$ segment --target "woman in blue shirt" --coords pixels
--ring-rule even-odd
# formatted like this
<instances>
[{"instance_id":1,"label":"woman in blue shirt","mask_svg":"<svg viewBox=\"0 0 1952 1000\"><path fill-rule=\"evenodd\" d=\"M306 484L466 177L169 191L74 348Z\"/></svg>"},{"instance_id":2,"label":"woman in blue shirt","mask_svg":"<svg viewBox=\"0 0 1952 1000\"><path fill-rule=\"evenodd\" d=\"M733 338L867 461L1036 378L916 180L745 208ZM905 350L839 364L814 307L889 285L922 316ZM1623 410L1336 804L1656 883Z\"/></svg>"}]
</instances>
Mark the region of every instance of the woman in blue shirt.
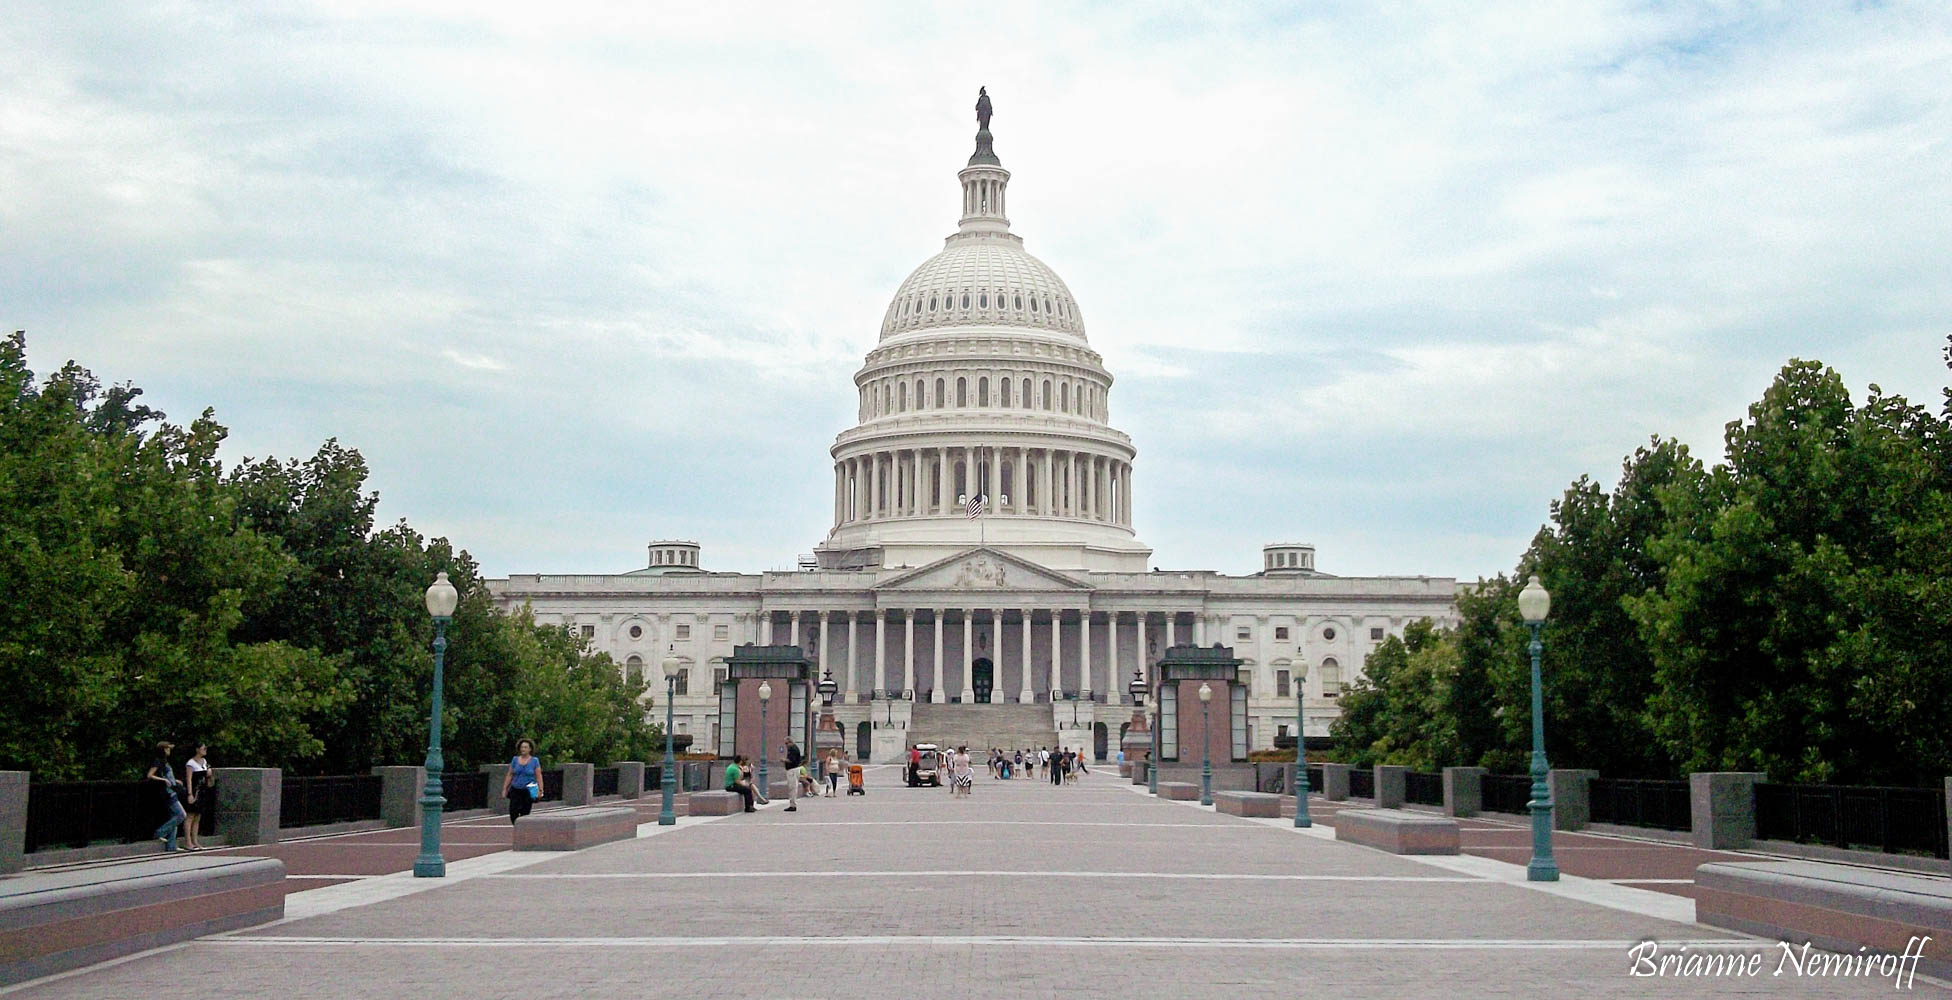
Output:
<instances>
[{"instance_id":1,"label":"woman in blue shirt","mask_svg":"<svg viewBox=\"0 0 1952 1000\"><path fill-rule=\"evenodd\" d=\"M534 754L534 746L531 740L525 738L517 741L515 757L511 759L502 790L503 796L507 799L511 823L530 813L536 800L541 796L541 762Z\"/></svg>"}]
</instances>

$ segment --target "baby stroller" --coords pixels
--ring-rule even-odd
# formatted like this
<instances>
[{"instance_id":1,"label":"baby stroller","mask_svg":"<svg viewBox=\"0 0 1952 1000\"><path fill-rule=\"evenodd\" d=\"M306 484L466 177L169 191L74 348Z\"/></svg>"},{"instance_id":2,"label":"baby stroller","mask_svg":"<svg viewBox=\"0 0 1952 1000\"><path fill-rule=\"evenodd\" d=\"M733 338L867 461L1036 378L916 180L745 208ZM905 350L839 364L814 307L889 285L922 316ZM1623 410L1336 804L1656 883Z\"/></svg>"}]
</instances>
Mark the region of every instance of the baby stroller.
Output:
<instances>
[{"instance_id":1,"label":"baby stroller","mask_svg":"<svg viewBox=\"0 0 1952 1000\"><path fill-rule=\"evenodd\" d=\"M848 795L865 794L864 777L864 771L862 766L858 764L849 764L848 769Z\"/></svg>"}]
</instances>

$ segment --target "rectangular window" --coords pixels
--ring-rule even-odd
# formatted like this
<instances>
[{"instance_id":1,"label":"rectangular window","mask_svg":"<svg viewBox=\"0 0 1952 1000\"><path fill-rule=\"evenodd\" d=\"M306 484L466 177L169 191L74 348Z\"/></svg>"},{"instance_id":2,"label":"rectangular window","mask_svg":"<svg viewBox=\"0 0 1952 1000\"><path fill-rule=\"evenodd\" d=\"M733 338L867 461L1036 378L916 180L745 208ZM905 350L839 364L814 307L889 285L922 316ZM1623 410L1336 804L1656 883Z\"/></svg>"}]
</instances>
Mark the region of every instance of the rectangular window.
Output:
<instances>
[{"instance_id":1,"label":"rectangular window","mask_svg":"<svg viewBox=\"0 0 1952 1000\"><path fill-rule=\"evenodd\" d=\"M723 641L729 639L729 626L724 624L714 625L713 639L719 641Z\"/></svg>"},{"instance_id":2,"label":"rectangular window","mask_svg":"<svg viewBox=\"0 0 1952 1000\"><path fill-rule=\"evenodd\" d=\"M594 639L595 635L595 625L582 625L580 630L581 638L588 640Z\"/></svg>"},{"instance_id":3,"label":"rectangular window","mask_svg":"<svg viewBox=\"0 0 1952 1000\"><path fill-rule=\"evenodd\" d=\"M789 700L789 737L801 746L804 752L811 749L807 730L808 718L808 686L803 682L789 682L790 695Z\"/></svg>"},{"instance_id":4,"label":"rectangular window","mask_svg":"<svg viewBox=\"0 0 1952 1000\"><path fill-rule=\"evenodd\" d=\"M1288 627L1278 625L1275 629L1275 640L1280 641L1290 640L1290 631Z\"/></svg>"},{"instance_id":5,"label":"rectangular window","mask_svg":"<svg viewBox=\"0 0 1952 1000\"><path fill-rule=\"evenodd\" d=\"M734 756L734 731L737 685L728 681L720 686L718 734L718 755L727 759ZM714 785L715 790L722 786Z\"/></svg>"},{"instance_id":6,"label":"rectangular window","mask_svg":"<svg viewBox=\"0 0 1952 1000\"><path fill-rule=\"evenodd\" d=\"M1160 690L1160 754L1162 760L1177 760L1179 756L1177 706L1178 684L1168 683Z\"/></svg>"},{"instance_id":7,"label":"rectangular window","mask_svg":"<svg viewBox=\"0 0 1952 1000\"><path fill-rule=\"evenodd\" d=\"M690 638L690 625L680 624L676 626L675 638L679 640L686 640Z\"/></svg>"},{"instance_id":8,"label":"rectangular window","mask_svg":"<svg viewBox=\"0 0 1952 1000\"><path fill-rule=\"evenodd\" d=\"M1320 670L1320 680L1323 698L1334 698L1338 696L1340 687L1339 666L1331 664L1324 664Z\"/></svg>"},{"instance_id":9,"label":"rectangular window","mask_svg":"<svg viewBox=\"0 0 1952 1000\"><path fill-rule=\"evenodd\" d=\"M1249 692L1245 686L1236 685L1232 687L1231 726L1232 745L1231 752L1231 759L1237 762L1246 760L1249 744L1249 727L1248 708Z\"/></svg>"},{"instance_id":10,"label":"rectangular window","mask_svg":"<svg viewBox=\"0 0 1952 1000\"><path fill-rule=\"evenodd\" d=\"M1276 696L1282 698L1291 697L1291 673L1287 670L1277 670L1276 675Z\"/></svg>"},{"instance_id":11,"label":"rectangular window","mask_svg":"<svg viewBox=\"0 0 1952 1000\"><path fill-rule=\"evenodd\" d=\"M1251 639L1251 629L1247 627L1239 627L1236 631L1236 636L1238 641L1247 641Z\"/></svg>"},{"instance_id":12,"label":"rectangular window","mask_svg":"<svg viewBox=\"0 0 1952 1000\"><path fill-rule=\"evenodd\" d=\"M729 668L725 667L718 667L714 669L714 677L715 683L721 686L726 683L729 673Z\"/></svg>"},{"instance_id":13,"label":"rectangular window","mask_svg":"<svg viewBox=\"0 0 1952 1000\"><path fill-rule=\"evenodd\" d=\"M675 695L688 695L689 668L684 668L679 671L676 678L675 687Z\"/></svg>"},{"instance_id":14,"label":"rectangular window","mask_svg":"<svg viewBox=\"0 0 1952 1000\"><path fill-rule=\"evenodd\" d=\"M1381 642L1385 637L1385 629L1380 627L1372 627L1370 630L1370 640Z\"/></svg>"}]
</instances>

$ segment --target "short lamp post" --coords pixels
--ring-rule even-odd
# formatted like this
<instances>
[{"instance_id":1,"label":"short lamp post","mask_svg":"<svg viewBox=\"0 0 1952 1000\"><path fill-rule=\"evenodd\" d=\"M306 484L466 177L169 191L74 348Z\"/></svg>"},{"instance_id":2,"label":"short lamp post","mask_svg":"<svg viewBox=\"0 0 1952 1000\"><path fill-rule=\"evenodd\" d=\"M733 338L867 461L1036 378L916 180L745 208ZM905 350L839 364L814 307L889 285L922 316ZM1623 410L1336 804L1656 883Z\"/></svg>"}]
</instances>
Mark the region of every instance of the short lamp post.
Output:
<instances>
[{"instance_id":1,"label":"short lamp post","mask_svg":"<svg viewBox=\"0 0 1952 1000\"><path fill-rule=\"evenodd\" d=\"M1551 834L1553 805L1547 780L1548 766L1544 745L1541 667L1542 644L1540 634L1550 609L1550 596L1534 573L1518 597L1520 615L1530 631L1532 736L1533 745L1530 768L1532 782L1530 808L1532 823L1533 854L1527 867L1527 878L1531 881L1557 881L1560 874L1552 853Z\"/></svg>"},{"instance_id":2,"label":"short lamp post","mask_svg":"<svg viewBox=\"0 0 1952 1000\"><path fill-rule=\"evenodd\" d=\"M759 782L761 793L764 794L769 787L768 780L768 766L766 741L767 733L767 708L773 692L769 682L763 680L758 689L761 712L761 726L759 746Z\"/></svg>"},{"instance_id":3,"label":"short lamp post","mask_svg":"<svg viewBox=\"0 0 1952 1000\"><path fill-rule=\"evenodd\" d=\"M1198 691L1199 699L1202 706L1202 735L1203 757L1201 805L1208 806L1213 804L1211 789L1212 778L1210 746L1210 703L1212 696L1212 689L1208 683L1203 682Z\"/></svg>"},{"instance_id":4,"label":"short lamp post","mask_svg":"<svg viewBox=\"0 0 1952 1000\"><path fill-rule=\"evenodd\" d=\"M676 778L673 730L674 714L675 682L682 669L682 662L675 656L675 644L668 646L667 654L661 663L661 669L667 682L667 716L664 731L664 760L661 778L662 801L658 821L661 826L676 825L675 804Z\"/></svg>"},{"instance_id":5,"label":"short lamp post","mask_svg":"<svg viewBox=\"0 0 1952 1000\"><path fill-rule=\"evenodd\" d=\"M1297 828L1308 828L1312 826L1312 820L1309 814L1308 801L1310 782L1306 764L1304 732L1305 712L1305 687L1302 673L1297 671L1293 679L1297 706L1295 728L1296 768L1294 778L1294 789L1296 801L1296 811L1293 825Z\"/></svg>"},{"instance_id":6,"label":"short lamp post","mask_svg":"<svg viewBox=\"0 0 1952 1000\"><path fill-rule=\"evenodd\" d=\"M414 877L445 877L445 865L442 853L441 828L445 803L442 775L444 763L441 745L444 666L444 653L447 643L445 632L457 605L458 595L445 572L440 572L425 594L425 605L435 624L436 635L433 641L434 658L429 745L425 761L425 782L421 799L421 848L413 866Z\"/></svg>"},{"instance_id":7,"label":"short lamp post","mask_svg":"<svg viewBox=\"0 0 1952 1000\"><path fill-rule=\"evenodd\" d=\"M1128 684L1128 689L1134 708L1134 724L1143 724L1145 720L1145 702L1150 689L1143 677L1141 668L1135 667L1132 679ZM1156 767L1157 761L1155 755L1148 763L1148 774Z\"/></svg>"}]
</instances>

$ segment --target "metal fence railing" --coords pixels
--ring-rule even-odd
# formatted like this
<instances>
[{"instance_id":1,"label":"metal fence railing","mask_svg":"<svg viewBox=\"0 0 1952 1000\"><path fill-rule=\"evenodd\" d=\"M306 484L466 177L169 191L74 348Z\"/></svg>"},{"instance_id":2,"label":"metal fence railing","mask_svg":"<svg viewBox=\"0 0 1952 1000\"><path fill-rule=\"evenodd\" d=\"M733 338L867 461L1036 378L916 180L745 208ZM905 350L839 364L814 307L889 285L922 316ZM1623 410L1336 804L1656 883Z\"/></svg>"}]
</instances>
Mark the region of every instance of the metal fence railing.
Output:
<instances>
[{"instance_id":1,"label":"metal fence railing","mask_svg":"<svg viewBox=\"0 0 1952 1000\"><path fill-rule=\"evenodd\" d=\"M1646 780L1593 778L1589 784L1589 817L1594 822L1678 831L1689 831L1693 828L1690 783L1685 780Z\"/></svg>"},{"instance_id":2,"label":"metal fence railing","mask_svg":"<svg viewBox=\"0 0 1952 1000\"><path fill-rule=\"evenodd\" d=\"M1486 774L1481 777L1481 808L1486 811L1519 814L1527 813L1530 799L1531 784L1530 777L1523 775L1500 775Z\"/></svg>"},{"instance_id":3,"label":"metal fence railing","mask_svg":"<svg viewBox=\"0 0 1952 1000\"><path fill-rule=\"evenodd\" d=\"M443 775L443 794L446 801L444 811L462 811L488 808L489 775L485 772L476 771Z\"/></svg>"},{"instance_id":4,"label":"metal fence railing","mask_svg":"<svg viewBox=\"0 0 1952 1000\"><path fill-rule=\"evenodd\" d=\"M1441 773L1409 771L1405 775L1405 801L1409 803L1441 807L1443 803L1443 782Z\"/></svg>"},{"instance_id":5,"label":"metal fence railing","mask_svg":"<svg viewBox=\"0 0 1952 1000\"><path fill-rule=\"evenodd\" d=\"M1309 791L1320 791L1323 787L1323 772L1322 765L1312 764L1306 767L1308 786Z\"/></svg>"},{"instance_id":6,"label":"metal fence railing","mask_svg":"<svg viewBox=\"0 0 1952 1000\"><path fill-rule=\"evenodd\" d=\"M620 767L595 767L593 771L592 797L614 796L619 794L620 780Z\"/></svg>"},{"instance_id":7,"label":"metal fence railing","mask_svg":"<svg viewBox=\"0 0 1952 1000\"><path fill-rule=\"evenodd\" d=\"M280 828L294 828L381 818L382 778L376 774L308 777L284 776L281 781Z\"/></svg>"},{"instance_id":8,"label":"metal fence railing","mask_svg":"<svg viewBox=\"0 0 1952 1000\"><path fill-rule=\"evenodd\" d=\"M145 788L142 781L40 782L29 785L25 839L26 852L50 849L86 847L96 843L131 843L147 838L164 819L160 795Z\"/></svg>"},{"instance_id":9,"label":"metal fence railing","mask_svg":"<svg viewBox=\"0 0 1952 1000\"><path fill-rule=\"evenodd\" d=\"M1822 844L1836 847L1899 854L1926 854L1945 859L1948 854L1945 792L1941 789L1864 786L1801 785L1760 783L1755 786L1757 838Z\"/></svg>"},{"instance_id":10,"label":"metal fence railing","mask_svg":"<svg viewBox=\"0 0 1952 1000\"><path fill-rule=\"evenodd\" d=\"M1349 773L1349 793L1351 798L1375 799L1374 774L1373 770L1366 768L1352 768Z\"/></svg>"},{"instance_id":11,"label":"metal fence railing","mask_svg":"<svg viewBox=\"0 0 1952 1000\"><path fill-rule=\"evenodd\" d=\"M563 800L564 786L564 773L562 768L542 769L540 776L543 792L540 801L549 802L559 802Z\"/></svg>"}]
</instances>

